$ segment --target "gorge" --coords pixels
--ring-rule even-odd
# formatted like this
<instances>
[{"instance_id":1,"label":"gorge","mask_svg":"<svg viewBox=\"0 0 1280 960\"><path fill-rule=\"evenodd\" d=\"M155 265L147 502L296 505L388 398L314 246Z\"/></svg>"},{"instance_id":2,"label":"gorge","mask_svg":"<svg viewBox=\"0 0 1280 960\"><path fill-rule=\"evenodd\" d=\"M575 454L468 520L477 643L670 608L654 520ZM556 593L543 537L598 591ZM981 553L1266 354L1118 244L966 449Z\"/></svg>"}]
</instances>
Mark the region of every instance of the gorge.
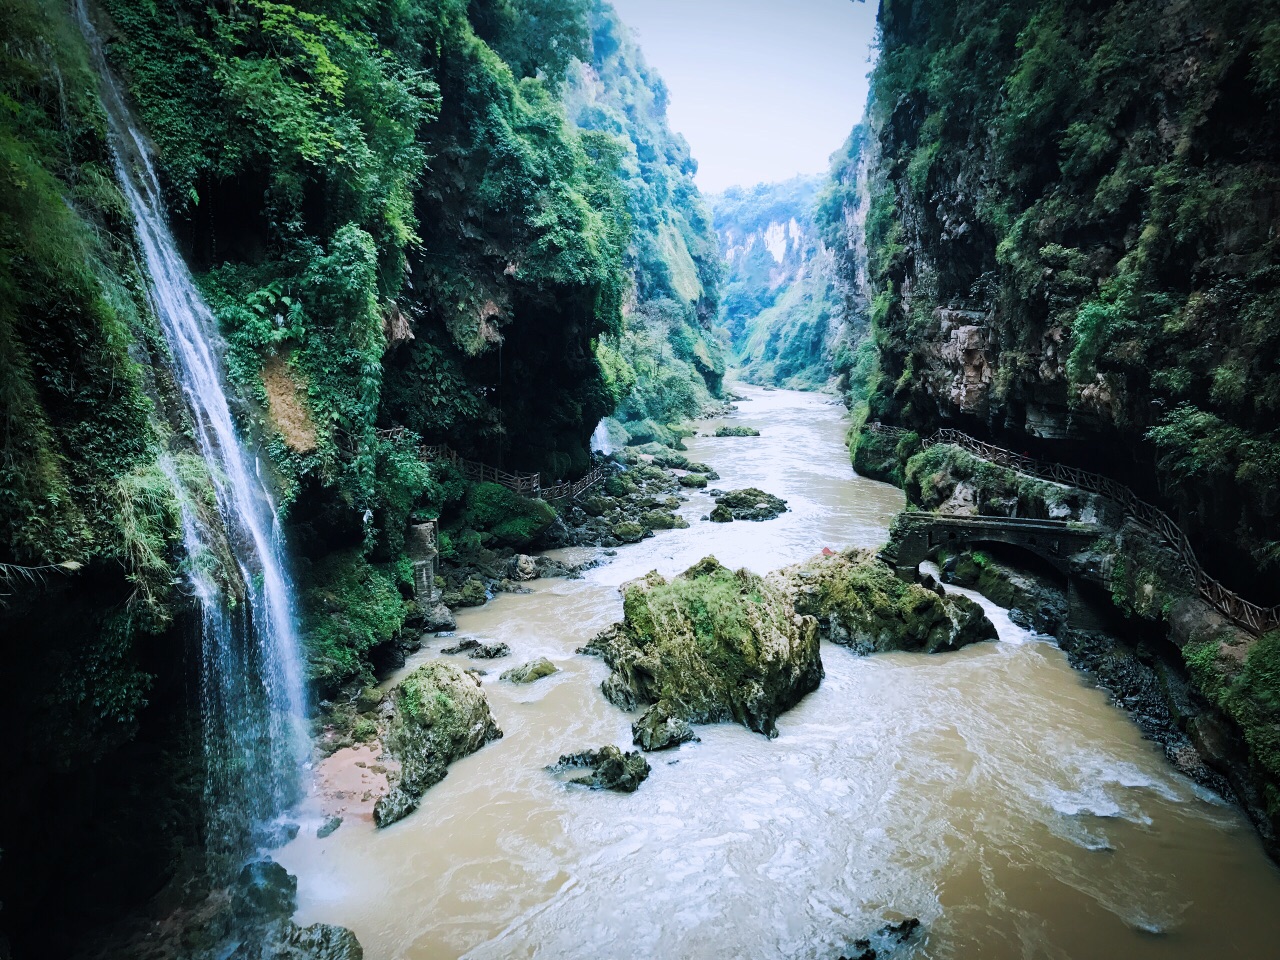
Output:
<instances>
[{"instance_id":1,"label":"gorge","mask_svg":"<svg viewBox=\"0 0 1280 960\"><path fill-rule=\"evenodd\" d=\"M673 127L670 91L618 9L601 0L165 0L0 0L0 638L0 702L13 750L0 816L0 956L332 960L466 956L1093 957L1268 956L1280 927L1280 633L1275 249L1280 17L1276 2L881 0L868 106L812 95L853 129L820 175L701 191L695 148Z\"/></svg>"}]
</instances>

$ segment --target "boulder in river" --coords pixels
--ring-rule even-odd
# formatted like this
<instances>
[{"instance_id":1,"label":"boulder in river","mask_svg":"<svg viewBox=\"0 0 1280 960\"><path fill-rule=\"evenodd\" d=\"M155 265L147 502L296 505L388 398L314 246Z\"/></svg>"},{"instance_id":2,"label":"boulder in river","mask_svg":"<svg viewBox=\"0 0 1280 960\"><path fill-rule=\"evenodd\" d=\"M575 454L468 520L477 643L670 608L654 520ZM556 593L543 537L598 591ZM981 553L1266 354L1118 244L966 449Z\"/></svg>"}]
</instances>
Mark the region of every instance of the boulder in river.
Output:
<instances>
[{"instance_id":1,"label":"boulder in river","mask_svg":"<svg viewBox=\"0 0 1280 960\"><path fill-rule=\"evenodd\" d=\"M377 800L374 811L375 821L380 828L401 819L416 808L424 791L445 777L449 764L476 751L503 734L494 721L479 681L448 661L432 660L412 672L392 692L392 713L384 739L385 748L400 765L398 779L388 794Z\"/></svg>"},{"instance_id":2,"label":"boulder in river","mask_svg":"<svg viewBox=\"0 0 1280 960\"><path fill-rule=\"evenodd\" d=\"M729 519L759 521L772 519L787 511L786 501L756 488L746 488L713 495L717 501L717 507L712 511L711 518L713 522L725 522Z\"/></svg>"},{"instance_id":3,"label":"boulder in river","mask_svg":"<svg viewBox=\"0 0 1280 960\"><path fill-rule=\"evenodd\" d=\"M562 774L586 769L586 774L569 778L568 782L588 786L594 789L607 789L622 792L634 792L649 775L651 768L640 752L624 752L615 745L607 745L597 750L564 756L550 769L555 773Z\"/></svg>"},{"instance_id":4,"label":"boulder in river","mask_svg":"<svg viewBox=\"0 0 1280 960\"><path fill-rule=\"evenodd\" d=\"M500 675L500 679L519 684L527 684L558 672L558 668L547 658L542 657L506 671Z\"/></svg>"},{"instance_id":5,"label":"boulder in river","mask_svg":"<svg viewBox=\"0 0 1280 960\"><path fill-rule=\"evenodd\" d=\"M465 652L473 659L494 659L510 655L510 647L505 643L484 643L473 638L466 638L453 646L441 649L441 653L451 655Z\"/></svg>"},{"instance_id":6,"label":"boulder in river","mask_svg":"<svg viewBox=\"0 0 1280 960\"><path fill-rule=\"evenodd\" d=\"M456 620L452 611L443 603L438 602L428 608L423 617L422 629L428 632L448 631L456 629Z\"/></svg>"},{"instance_id":7,"label":"boulder in river","mask_svg":"<svg viewBox=\"0 0 1280 960\"><path fill-rule=\"evenodd\" d=\"M760 437L760 431L754 428L743 426L720 426L715 432L714 436L718 438L735 437Z\"/></svg>"},{"instance_id":8,"label":"boulder in river","mask_svg":"<svg viewBox=\"0 0 1280 960\"><path fill-rule=\"evenodd\" d=\"M611 530L612 536L619 542L624 544L641 542L649 531L640 524L633 521L623 521L612 525Z\"/></svg>"},{"instance_id":9,"label":"boulder in river","mask_svg":"<svg viewBox=\"0 0 1280 960\"><path fill-rule=\"evenodd\" d=\"M657 751L674 747L686 742L698 742L699 740L691 725L685 720L667 715L665 704L656 704L648 709L639 720L632 725L633 741L645 751Z\"/></svg>"},{"instance_id":10,"label":"boulder in river","mask_svg":"<svg viewBox=\"0 0 1280 960\"><path fill-rule=\"evenodd\" d=\"M954 650L975 642L996 639L996 629L978 604L960 595L940 595L920 585L903 581L871 551L853 549L818 557L782 572L795 591L795 609L818 618L828 639L862 654L889 651L919 651L929 653Z\"/></svg>"},{"instance_id":11,"label":"boulder in river","mask_svg":"<svg viewBox=\"0 0 1280 960\"><path fill-rule=\"evenodd\" d=\"M733 572L710 556L670 581L655 572L624 586L624 620L601 633L581 651L601 656L613 671L601 686L608 700L626 710L657 703L663 710L653 721L675 719L693 723L738 722L769 737L776 736L776 717L818 686L823 676L817 621L811 616L797 616L783 587L746 570Z\"/></svg>"}]
</instances>

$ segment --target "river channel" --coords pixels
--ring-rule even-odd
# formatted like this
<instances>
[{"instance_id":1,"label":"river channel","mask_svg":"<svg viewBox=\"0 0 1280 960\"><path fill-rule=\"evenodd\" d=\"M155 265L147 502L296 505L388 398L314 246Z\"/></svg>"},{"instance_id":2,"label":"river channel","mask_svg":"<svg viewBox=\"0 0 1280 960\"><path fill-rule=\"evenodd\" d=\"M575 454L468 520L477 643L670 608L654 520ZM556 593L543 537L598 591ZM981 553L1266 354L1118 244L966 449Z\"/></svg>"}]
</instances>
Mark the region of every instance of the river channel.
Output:
<instances>
[{"instance_id":1,"label":"river channel","mask_svg":"<svg viewBox=\"0 0 1280 960\"><path fill-rule=\"evenodd\" d=\"M574 650L622 614L618 585L655 568L670 576L708 555L764 573L831 547L879 545L904 498L896 488L853 476L844 446L845 411L820 395L741 388L749 396L725 422L760 428L760 438L690 438L688 455L717 469L722 490L754 485L787 499L791 511L767 523L703 523L711 498L696 492L682 511L692 525L625 547L580 579L536 581L529 594L507 594L458 615L458 634L507 642L513 655L488 667L484 688L504 737L454 765L405 821L376 831L364 805L351 805L339 830L317 840L322 799L312 800L299 838L274 856L299 878L299 922L339 923L355 930L370 960L453 958L805 958L833 960L888 921L918 916L923 933L892 956L924 959L1280 957L1280 877L1241 813L1177 773L1108 697L1071 668L1053 641L1017 628L999 608L977 596L997 625L1001 639L944 655L890 654L863 658L824 643L825 679L820 689L780 718L774 741L731 724L699 728L701 742L649 756L654 772L634 795L595 792L562 784L543 769L561 755L609 743L630 746L630 717L608 703L598 688L607 668ZM499 671L539 656L552 659L562 671L526 687L499 681ZM436 640L410 660L409 669L453 641Z\"/></svg>"}]
</instances>

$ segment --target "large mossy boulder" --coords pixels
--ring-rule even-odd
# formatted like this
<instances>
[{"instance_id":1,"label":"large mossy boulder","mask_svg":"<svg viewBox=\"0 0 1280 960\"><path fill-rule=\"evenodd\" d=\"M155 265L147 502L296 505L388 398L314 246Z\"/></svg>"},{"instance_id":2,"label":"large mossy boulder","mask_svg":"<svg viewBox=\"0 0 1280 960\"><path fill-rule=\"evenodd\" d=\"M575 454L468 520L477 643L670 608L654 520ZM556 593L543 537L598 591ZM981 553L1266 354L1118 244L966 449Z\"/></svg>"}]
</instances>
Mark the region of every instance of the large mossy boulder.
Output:
<instances>
[{"instance_id":1,"label":"large mossy boulder","mask_svg":"<svg viewBox=\"0 0 1280 960\"><path fill-rule=\"evenodd\" d=\"M401 819L416 808L424 791L445 777L449 764L476 751L503 734L494 721L478 679L447 661L433 660L416 669L393 691L391 716L384 740L385 748L400 765L399 776L390 792L377 801L374 812L376 824L382 827Z\"/></svg>"},{"instance_id":2,"label":"large mossy boulder","mask_svg":"<svg viewBox=\"0 0 1280 960\"><path fill-rule=\"evenodd\" d=\"M650 708L632 728L638 744L688 739L679 721L696 723L735 722L771 737L776 735L776 717L818 686L823 676L816 619L796 615L783 587L745 570L731 571L710 557L669 581L655 572L624 587L624 620L595 637L583 651L600 655L612 669L601 687L609 700L623 709ZM671 730L671 735L652 736L658 730Z\"/></svg>"},{"instance_id":3,"label":"large mossy boulder","mask_svg":"<svg viewBox=\"0 0 1280 960\"><path fill-rule=\"evenodd\" d=\"M955 650L972 643L996 639L996 630L979 605L963 596L941 596L917 584L903 581L871 551L850 550L819 557L783 572L795 591L795 607L798 612L817 617L827 638L861 653L892 651L918 651L930 653Z\"/></svg>"}]
</instances>

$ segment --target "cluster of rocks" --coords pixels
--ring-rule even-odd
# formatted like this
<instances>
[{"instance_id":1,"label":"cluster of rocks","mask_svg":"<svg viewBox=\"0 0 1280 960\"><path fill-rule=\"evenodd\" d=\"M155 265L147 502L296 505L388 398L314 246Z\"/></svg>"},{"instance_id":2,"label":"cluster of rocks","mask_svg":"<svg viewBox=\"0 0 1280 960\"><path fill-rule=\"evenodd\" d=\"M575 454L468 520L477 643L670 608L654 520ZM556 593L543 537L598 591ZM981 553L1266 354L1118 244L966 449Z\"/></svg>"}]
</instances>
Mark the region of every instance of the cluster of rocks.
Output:
<instances>
[{"instance_id":1,"label":"cluster of rocks","mask_svg":"<svg viewBox=\"0 0 1280 960\"><path fill-rule=\"evenodd\" d=\"M725 492L716 490L711 491L711 496L716 500L716 504L707 519L713 522L723 523L738 520L760 521L772 519L787 511L787 501L755 488L745 488L738 490Z\"/></svg>"},{"instance_id":2,"label":"cluster of rocks","mask_svg":"<svg viewBox=\"0 0 1280 960\"><path fill-rule=\"evenodd\" d=\"M587 786L593 789L606 789L621 792L634 793L651 772L650 765L640 752L625 752L613 745L607 745L599 749L560 757L557 763L547 768L570 783Z\"/></svg>"},{"instance_id":3,"label":"cluster of rocks","mask_svg":"<svg viewBox=\"0 0 1280 960\"><path fill-rule=\"evenodd\" d=\"M450 608L481 606L499 592L521 592L527 590L526 584L535 579L579 576L589 563L569 564L544 556L533 556L512 551L475 548L442 565L438 586L441 591L441 604L445 611L435 610L431 613L451 620ZM436 626L435 629L452 629L452 626Z\"/></svg>"},{"instance_id":4,"label":"cluster of rocks","mask_svg":"<svg viewBox=\"0 0 1280 960\"><path fill-rule=\"evenodd\" d=\"M655 572L624 586L624 619L598 635L578 652L601 656L612 670L601 686L606 699L625 710L646 709L632 727L633 742L647 751L664 749L697 739L691 724L733 721L771 737L776 735L776 718L818 686L824 674L818 639L823 635L860 653L890 650L937 652L996 637L996 630L978 605L962 597L947 597L898 579L887 565L866 550L827 554L764 579L746 570L730 571L710 557L669 581Z\"/></svg>"},{"instance_id":5,"label":"cluster of rocks","mask_svg":"<svg viewBox=\"0 0 1280 960\"><path fill-rule=\"evenodd\" d=\"M689 523L675 512L683 502L681 491L690 485L688 477L698 475L705 487L706 481L702 475L691 473L679 477L670 469L655 464L650 456L650 462L639 462L608 477L604 483L568 506L563 515L563 525L557 543L563 545L591 545L611 547L638 542L653 535L654 531L687 527Z\"/></svg>"},{"instance_id":6,"label":"cluster of rocks","mask_svg":"<svg viewBox=\"0 0 1280 960\"><path fill-rule=\"evenodd\" d=\"M510 655L510 647L505 643L486 643L474 638L466 638L451 646L442 648L440 652L447 655L456 655L464 652L472 659L496 659Z\"/></svg>"},{"instance_id":7,"label":"cluster of rocks","mask_svg":"<svg viewBox=\"0 0 1280 960\"><path fill-rule=\"evenodd\" d=\"M296 909L297 879L269 858L247 863L229 885L213 889L197 901L150 922L140 918L137 926L124 927L94 955L115 960L284 960L363 960L364 952L353 931L330 924L299 925L291 919Z\"/></svg>"},{"instance_id":8,"label":"cluster of rocks","mask_svg":"<svg viewBox=\"0 0 1280 960\"><path fill-rule=\"evenodd\" d=\"M856 939L852 945L853 953L849 955L842 955L839 960L875 960L888 954L884 951L894 952L897 947L907 943L921 926L919 918L909 918L899 922L887 924L882 927L871 937Z\"/></svg>"}]
</instances>

